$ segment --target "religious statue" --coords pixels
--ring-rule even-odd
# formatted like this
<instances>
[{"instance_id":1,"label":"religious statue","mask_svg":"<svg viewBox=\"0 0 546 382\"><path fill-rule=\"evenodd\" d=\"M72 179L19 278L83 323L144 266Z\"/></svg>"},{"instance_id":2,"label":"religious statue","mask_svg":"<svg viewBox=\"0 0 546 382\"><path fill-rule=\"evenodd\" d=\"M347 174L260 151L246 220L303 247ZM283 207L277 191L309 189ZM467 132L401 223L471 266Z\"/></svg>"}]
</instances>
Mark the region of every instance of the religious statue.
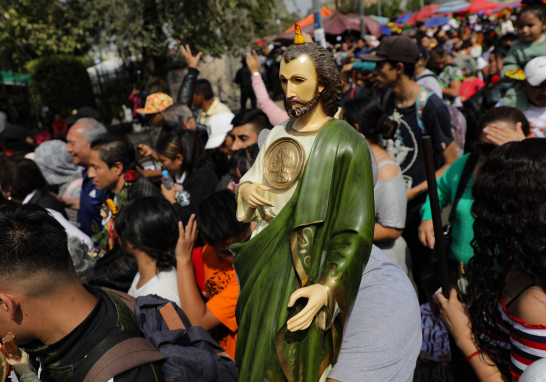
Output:
<instances>
[{"instance_id":1,"label":"religious statue","mask_svg":"<svg viewBox=\"0 0 546 382\"><path fill-rule=\"evenodd\" d=\"M335 119L341 96L341 83L334 56L324 48L304 41L297 26L295 43L286 50L281 61L280 76L290 120L277 126L269 133L253 166L241 179L237 197L237 219L244 222L257 221L250 241L229 247L234 254L234 266L240 285L240 292L236 310L238 329L236 356L241 381L318 381L337 359L346 325L358 292L363 271L370 254L374 230L374 211L373 184L370 152L364 138L346 122Z\"/></svg>"}]
</instances>

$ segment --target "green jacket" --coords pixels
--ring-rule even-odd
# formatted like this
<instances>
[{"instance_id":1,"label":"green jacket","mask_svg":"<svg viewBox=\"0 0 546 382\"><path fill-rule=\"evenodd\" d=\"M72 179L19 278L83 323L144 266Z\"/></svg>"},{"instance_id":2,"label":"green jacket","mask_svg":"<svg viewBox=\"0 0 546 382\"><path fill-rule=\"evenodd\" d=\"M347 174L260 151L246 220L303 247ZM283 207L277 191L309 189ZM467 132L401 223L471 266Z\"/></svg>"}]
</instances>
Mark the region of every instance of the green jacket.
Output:
<instances>
[{"instance_id":1,"label":"green jacket","mask_svg":"<svg viewBox=\"0 0 546 382\"><path fill-rule=\"evenodd\" d=\"M370 153L363 137L344 121L332 120L318 134L310 154L303 174L291 199L267 227L246 243L230 246L235 255L233 264L241 287L236 310L237 321L239 326L236 353L236 361L239 367L241 381L318 381L325 369L337 360L345 327L357 295L363 271L369 257L373 240L374 222L373 184ZM328 308L323 308L309 328L301 331L291 332L286 329L286 321L305 307L307 299L299 299L291 309L287 305L291 294L297 289L318 283L324 285L328 291Z\"/></svg>"},{"instance_id":2,"label":"green jacket","mask_svg":"<svg viewBox=\"0 0 546 382\"><path fill-rule=\"evenodd\" d=\"M508 70L514 70L518 68L525 69L525 65L531 60L537 57L544 56L546 53L546 37L542 42L531 43L520 40L516 41L509 51L507 56L504 60L502 74L504 76ZM507 91L503 99L504 99L503 105L508 106L515 107L524 112L528 109L528 100L527 96L518 83L512 88Z\"/></svg>"},{"instance_id":3,"label":"green jacket","mask_svg":"<svg viewBox=\"0 0 546 382\"><path fill-rule=\"evenodd\" d=\"M450 246L448 250L448 256L458 262L462 261L466 265L474 253L470 244L474 237L473 228L474 219L471 213L472 203L473 205L472 188L476 180L471 176L458 203L452 228L452 238ZM449 204L453 204L455 196L463 170L470 154L467 154L462 157L457 159L445 172L437 184L440 208L443 208ZM432 219L429 196L421 208L422 221Z\"/></svg>"}]
</instances>

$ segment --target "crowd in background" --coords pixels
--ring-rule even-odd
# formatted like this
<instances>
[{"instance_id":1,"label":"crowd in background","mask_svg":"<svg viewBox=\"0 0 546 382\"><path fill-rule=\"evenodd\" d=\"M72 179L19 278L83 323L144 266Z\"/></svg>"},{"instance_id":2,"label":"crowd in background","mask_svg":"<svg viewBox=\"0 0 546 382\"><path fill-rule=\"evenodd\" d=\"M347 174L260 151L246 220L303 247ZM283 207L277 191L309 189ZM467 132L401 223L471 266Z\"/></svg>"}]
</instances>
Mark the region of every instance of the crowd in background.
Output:
<instances>
[{"instance_id":1,"label":"crowd in background","mask_svg":"<svg viewBox=\"0 0 546 382\"><path fill-rule=\"evenodd\" d=\"M546 334L545 227L546 154L546 4L537 1L513 13L505 11L500 18L475 16L432 29L417 21L415 30L390 37L343 40L331 48L341 73L342 95L337 116L363 135L373 154L375 214L374 248L347 331L355 335L343 342L341 355L331 374L332 381L389 380L441 381L462 380L503 381L521 378L528 366L542 358ZM251 168L270 129L289 120L279 79L279 68L283 47L274 44L261 51L246 54L234 80L240 87L240 109L235 113L215 95L211 83L197 70L201 53L193 55L189 46L180 48L189 68L175 99L160 92L141 99L138 88L128 98L133 114L155 131L154 143L133 145L130 136L113 132L101 122L100 113L87 106L65 119L56 114L50 134L31 135L28 130L0 119L0 167L2 259L13 256L16 268L29 269L45 260L25 261L21 245L3 245L24 232L27 225L48 232L36 219L42 209L17 210L21 204L42 206L66 233L68 250L80 282L127 293L134 297L157 295L178 305L193 325L205 328L233 360L238 330L235 311L239 289L229 245L249 240L256 223L240 223L236 218L239 179ZM453 289L448 300L437 292L441 285L421 136L432 137L439 201L450 229L447 249ZM105 296L92 292L101 301ZM386 325L389 333L380 335Z\"/></svg>"}]
</instances>

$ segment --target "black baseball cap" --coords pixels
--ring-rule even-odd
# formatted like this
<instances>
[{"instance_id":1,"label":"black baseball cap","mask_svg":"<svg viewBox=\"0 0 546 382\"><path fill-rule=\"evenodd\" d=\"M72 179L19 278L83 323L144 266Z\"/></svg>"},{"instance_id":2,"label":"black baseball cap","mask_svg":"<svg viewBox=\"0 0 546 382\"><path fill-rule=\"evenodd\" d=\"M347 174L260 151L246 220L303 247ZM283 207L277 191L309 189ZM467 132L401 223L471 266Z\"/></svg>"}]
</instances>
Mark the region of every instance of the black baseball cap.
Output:
<instances>
[{"instance_id":1,"label":"black baseball cap","mask_svg":"<svg viewBox=\"0 0 546 382\"><path fill-rule=\"evenodd\" d=\"M407 36L390 36L383 39L377 51L376 55L368 54L360 55L360 58L364 61L378 62L385 61L393 61L414 64L418 61L420 55L417 43Z\"/></svg>"}]
</instances>

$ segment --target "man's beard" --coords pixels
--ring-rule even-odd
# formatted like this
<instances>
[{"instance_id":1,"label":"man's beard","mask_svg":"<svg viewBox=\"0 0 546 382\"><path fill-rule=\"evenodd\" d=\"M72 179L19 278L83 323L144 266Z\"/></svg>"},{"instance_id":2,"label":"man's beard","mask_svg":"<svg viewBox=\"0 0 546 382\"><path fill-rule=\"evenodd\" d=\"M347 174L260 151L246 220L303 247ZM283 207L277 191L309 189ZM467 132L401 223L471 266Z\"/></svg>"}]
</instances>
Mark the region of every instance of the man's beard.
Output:
<instances>
[{"instance_id":1,"label":"man's beard","mask_svg":"<svg viewBox=\"0 0 546 382\"><path fill-rule=\"evenodd\" d=\"M307 102L301 100L296 97L285 98L285 104L288 116L291 118L299 118L304 116L314 109L317 105L320 99L321 94L317 92L315 96L311 101ZM289 101L296 101L304 106L295 107L291 105Z\"/></svg>"}]
</instances>

